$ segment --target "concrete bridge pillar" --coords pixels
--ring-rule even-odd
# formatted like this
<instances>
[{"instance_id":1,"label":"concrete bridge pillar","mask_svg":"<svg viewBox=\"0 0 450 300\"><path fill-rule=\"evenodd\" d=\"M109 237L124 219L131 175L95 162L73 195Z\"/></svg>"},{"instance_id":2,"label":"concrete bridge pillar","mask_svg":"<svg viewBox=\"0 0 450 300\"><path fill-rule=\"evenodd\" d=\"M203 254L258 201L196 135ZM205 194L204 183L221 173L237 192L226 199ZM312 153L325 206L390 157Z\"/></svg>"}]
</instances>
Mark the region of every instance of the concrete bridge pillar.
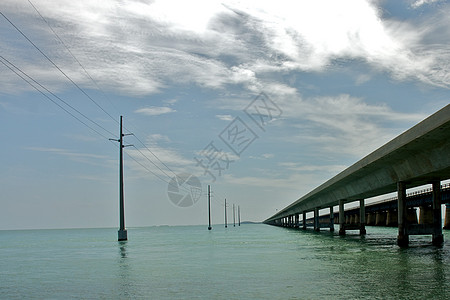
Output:
<instances>
[{"instance_id":1,"label":"concrete bridge pillar","mask_svg":"<svg viewBox=\"0 0 450 300\"><path fill-rule=\"evenodd\" d=\"M366 233L365 224L366 226L366 218L365 207L365 203L364 199L360 199L360 221L359 219L360 227L360 235L365 235Z\"/></svg>"},{"instance_id":2,"label":"concrete bridge pillar","mask_svg":"<svg viewBox=\"0 0 450 300\"><path fill-rule=\"evenodd\" d=\"M407 218L408 224L418 224L418 220L416 210L415 208L408 208L407 211Z\"/></svg>"},{"instance_id":3,"label":"concrete bridge pillar","mask_svg":"<svg viewBox=\"0 0 450 300\"><path fill-rule=\"evenodd\" d=\"M375 226L385 226L386 224L386 219L387 213L383 211L379 211L381 212L376 212L376 215Z\"/></svg>"},{"instance_id":4,"label":"concrete bridge pillar","mask_svg":"<svg viewBox=\"0 0 450 300\"><path fill-rule=\"evenodd\" d=\"M406 203L406 183L404 182L399 182L397 183L398 205L398 231L397 244L400 246L407 246L409 243L409 236L407 232Z\"/></svg>"},{"instance_id":5,"label":"concrete bridge pillar","mask_svg":"<svg viewBox=\"0 0 450 300\"><path fill-rule=\"evenodd\" d=\"M428 206L420 206L419 209L419 224L432 224L433 222L433 211L432 207Z\"/></svg>"},{"instance_id":6,"label":"concrete bridge pillar","mask_svg":"<svg viewBox=\"0 0 450 300\"><path fill-rule=\"evenodd\" d=\"M315 208L314 211L314 230L316 231L320 231L319 216L319 208Z\"/></svg>"},{"instance_id":7,"label":"concrete bridge pillar","mask_svg":"<svg viewBox=\"0 0 450 300\"><path fill-rule=\"evenodd\" d=\"M375 220L376 214L373 213L369 213L367 217L367 225L371 226L375 225Z\"/></svg>"},{"instance_id":8,"label":"concrete bridge pillar","mask_svg":"<svg viewBox=\"0 0 450 300\"><path fill-rule=\"evenodd\" d=\"M303 214L302 225L302 229L304 229L305 231L306 227L306 211L304 211Z\"/></svg>"},{"instance_id":9,"label":"concrete bridge pillar","mask_svg":"<svg viewBox=\"0 0 450 300\"><path fill-rule=\"evenodd\" d=\"M333 206L330 206L330 231L333 232L334 232L334 215Z\"/></svg>"},{"instance_id":10,"label":"concrete bridge pillar","mask_svg":"<svg viewBox=\"0 0 450 300\"><path fill-rule=\"evenodd\" d=\"M299 214L297 213L296 212L295 217L294 227L297 228L299 227Z\"/></svg>"},{"instance_id":11,"label":"concrete bridge pillar","mask_svg":"<svg viewBox=\"0 0 450 300\"><path fill-rule=\"evenodd\" d=\"M450 229L450 203L447 203L446 205L445 218L444 225L444 229Z\"/></svg>"},{"instance_id":12,"label":"concrete bridge pillar","mask_svg":"<svg viewBox=\"0 0 450 300\"><path fill-rule=\"evenodd\" d=\"M345 219L344 204L344 200L339 200L339 223L340 227L339 231L339 235L344 235L346 234L345 229Z\"/></svg>"},{"instance_id":13,"label":"concrete bridge pillar","mask_svg":"<svg viewBox=\"0 0 450 300\"><path fill-rule=\"evenodd\" d=\"M398 225L398 212L392 209L390 210L388 210L386 220L386 226L391 227L397 227Z\"/></svg>"},{"instance_id":14,"label":"concrete bridge pillar","mask_svg":"<svg viewBox=\"0 0 450 300\"><path fill-rule=\"evenodd\" d=\"M346 215L345 218L345 224L351 224L351 216L350 215Z\"/></svg>"},{"instance_id":15,"label":"concrete bridge pillar","mask_svg":"<svg viewBox=\"0 0 450 300\"><path fill-rule=\"evenodd\" d=\"M355 214L351 217L353 217L352 222L352 224L357 225L360 223L360 219L358 214Z\"/></svg>"},{"instance_id":16,"label":"concrete bridge pillar","mask_svg":"<svg viewBox=\"0 0 450 300\"><path fill-rule=\"evenodd\" d=\"M433 187L432 196L433 202L432 206L433 210L433 225L432 244L435 245L442 245L444 241L443 239L442 228L441 204L441 190L440 181L433 181L432 186Z\"/></svg>"}]
</instances>

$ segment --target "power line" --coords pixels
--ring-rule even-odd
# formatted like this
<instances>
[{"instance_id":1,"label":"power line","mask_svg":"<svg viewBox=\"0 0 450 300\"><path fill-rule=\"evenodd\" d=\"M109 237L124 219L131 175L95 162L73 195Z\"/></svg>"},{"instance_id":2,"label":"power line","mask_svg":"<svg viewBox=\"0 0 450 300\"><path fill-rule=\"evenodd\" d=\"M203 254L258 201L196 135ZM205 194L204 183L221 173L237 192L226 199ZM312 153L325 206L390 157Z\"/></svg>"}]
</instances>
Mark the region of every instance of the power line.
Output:
<instances>
[{"instance_id":1,"label":"power line","mask_svg":"<svg viewBox=\"0 0 450 300\"><path fill-rule=\"evenodd\" d=\"M54 63L52 59L51 59L32 41L27 36L27 35L22 31L10 20L0 11L0 13L17 31L31 44L57 69L70 81L73 85L87 97L99 108L113 120L117 123L117 119L116 121L113 116L112 116L92 98L76 83L58 66Z\"/></svg>"},{"instance_id":2,"label":"power line","mask_svg":"<svg viewBox=\"0 0 450 300\"><path fill-rule=\"evenodd\" d=\"M140 149L135 146L133 146L136 150L150 162L162 172L169 178L171 178L167 173L156 164L143 153ZM147 149L151 152L148 148Z\"/></svg>"},{"instance_id":3,"label":"power line","mask_svg":"<svg viewBox=\"0 0 450 300\"><path fill-rule=\"evenodd\" d=\"M149 172L151 173L158 178L163 181L167 183L168 185L169 183L170 182L161 177L157 174L148 168L132 156L126 152L125 153L126 155L138 164Z\"/></svg>"},{"instance_id":4,"label":"power line","mask_svg":"<svg viewBox=\"0 0 450 300\"><path fill-rule=\"evenodd\" d=\"M46 19L39 11L35 5L29 0L28 1L29 3L34 9L41 18L47 25L56 37L62 44L74 59L84 71L89 78L94 84L97 88L97 89L101 91L104 97L112 104L112 103L109 99L104 92L93 78L86 69L76 57L62 39L56 32L49 23ZM152 151L135 135L136 139L157 159L160 163L176 176L173 170L169 167ZM170 178L161 168L151 161L154 165L158 167L164 174ZM150 161L150 160L147 156L143 155L146 159ZM104 110L104 112L108 114L111 118L111 115ZM119 122L113 118L112 118L115 122ZM129 131L125 126L124 128ZM13 25L16 29L18 28Z\"/></svg>"},{"instance_id":5,"label":"power line","mask_svg":"<svg viewBox=\"0 0 450 300\"><path fill-rule=\"evenodd\" d=\"M117 123L117 120L110 114L88 94L75 82L47 55L20 29L4 14L0 10L0 14L38 51L62 74L80 91L87 97L100 109L114 121ZM65 47L71 55L85 72L90 79L103 94L105 95L101 89L92 77L63 41L57 34L31 1L28 1L30 4L47 24L51 30L58 39ZM82 113L67 103L26 74L24 72L20 71L37 84L58 99L98 126L114 136L117 136L102 126L87 117ZM27 80L18 74L3 62L1 62L15 73L30 85L50 100L82 123L102 136L106 138L106 137L85 123L51 99L44 93L33 85ZM176 175L167 165L136 136L135 136L138 141L165 167L175 175ZM165 172L145 155L139 149L135 147L140 153L142 155L159 169L169 178L171 177ZM143 167L156 176L166 182L167 182L150 170L139 163ZM21 69L15 67L19 70Z\"/></svg>"},{"instance_id":6,"label":"power line","mask_svg":"<svg viewBox=\"0 0 450 300\"><path fill-rule=\"evenodd\" d=\"M78 121L87 127L101 136L105 138L107 138L107 137L83 121L65 108L54 100L52 99L46 94L34 85L28 80L25 77L23 77L25 76L29 78L38 85L48 91L48 90L33 79L17 67L16 66L12 64L2 56L0 56L1 59L0 62L13 72L37 91L53 103L59 107ZM69 105L64 101L58 97L57 98L70 107L76 111L81 114L80 112ZM82 113L83 116L95 124L97 124L96 122L90 119L83 114ZM4 62L3 60L4 60L11 64L14 68L13 68ZM15 69L17 69L20 73L25 74L23 76L17 72ZM53 96L54 94L50 92ZM105 130L102 126L101 128Z\"/></svg>"},{"instance_id":7,"label":"power line","mask_svg":"<svg viewBox=\"0 0 450 300\"><path fill-rule=\"evenodd\" d=\"M29 3L34 9L40 17L47 25L56 37L66 49L70 54L72 57L84 71L89 78L94 84L98 90L100 90L103 95L108 101L113 106L112 101L108 98L104 92L90 74L87 70L76 57L60 36L55 31L47 20L40 12L34 4L29 0L28 1ZM118 122L115 118L112 118L117 124ZM111 115L107 113L110 117L111 117Z\"/></svg>"},{"instance_id":8,"label":"power line","mask_svg":"<svg viewBox=\"0 0 450 300\"><path fill-rule=\"evenodd\" d=\"M152 151L135 135L135 137L149 152L162 164L171 172L173 172L171 173L175 175L173 176L177 176L174 171L170 168ZM166 175L167 176L170 178L170 176L169 176L164 172Z\"/></svg>"}]
</instances>

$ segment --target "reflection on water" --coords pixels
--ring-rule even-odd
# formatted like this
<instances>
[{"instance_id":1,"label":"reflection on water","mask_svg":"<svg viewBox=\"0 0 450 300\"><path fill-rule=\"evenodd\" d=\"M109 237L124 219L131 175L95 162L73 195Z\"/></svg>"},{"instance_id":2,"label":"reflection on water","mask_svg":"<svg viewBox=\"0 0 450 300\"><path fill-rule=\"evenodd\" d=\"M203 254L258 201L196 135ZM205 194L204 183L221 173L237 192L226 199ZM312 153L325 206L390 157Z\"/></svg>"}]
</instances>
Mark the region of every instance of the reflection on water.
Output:
<instances>
[{"instance_id":1,"label":"reflection on water","mask_svg":"<svg viewBox=\"0 0 450 300\"><path fill-rule=\"evenodd\" d=\"M116 242L116 229L67 230L63 231L0 232L0 238L9 242L0 244L1 259L0 264L0 287L2 298L11 299L37 298L41 299L70 298L87 299L306 299L356 299L360 298L377 299L450 299L450 231L444 231L445 244L441 247L432 246L430 236L412 237L410 248L399 248L396 244L397 229L368 227L366 237L351 232L343 238L336 233L292 230L264 225L245 225L240 227L224 229L216 225L212 231L207 231L204 226L134 228L130 233L131 241Z\"/></svg>"},{"instance_id":2,"label":"reflection on water","mask_svg":"<svg viewBox=\"0 0 450 300\"><path fill-rule=\"evenodd\" d=\"M128 241L118 241L119 250L118 263L118 278L117 276L118 281L116 285L117 293L122 298L133 298L136 296L136 292L134 289L132 266L129 258L128 257L127 246L128 248Z\"/></svg>"},{"instance_id":3,"label":"reflection on water","mask_svg":"<svg viewBox=\"0 0 450 300\"><path fill-rule=\"evenodd\" d=\"M119 241L120 256L123 259L127 257L127 253L126 249L127 245L127 241Z\"/></svg>"}]
</instances>

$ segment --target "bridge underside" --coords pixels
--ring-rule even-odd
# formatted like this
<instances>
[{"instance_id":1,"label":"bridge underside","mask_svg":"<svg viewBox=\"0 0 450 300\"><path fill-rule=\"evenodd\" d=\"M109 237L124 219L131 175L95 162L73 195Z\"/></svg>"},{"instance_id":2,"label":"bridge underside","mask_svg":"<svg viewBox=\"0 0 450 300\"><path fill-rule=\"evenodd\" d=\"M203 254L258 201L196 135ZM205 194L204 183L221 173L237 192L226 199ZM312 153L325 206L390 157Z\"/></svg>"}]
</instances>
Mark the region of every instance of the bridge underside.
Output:
<instances>
[{"instance_id":1,"label":"bridge underside","mask_svg":"<svg viewBox=\"0 0 450 300\"><path fill-rule=\"evenodd\" d=\"M439 185L439 181L450 179L450 105L447 106L378 149L345 170L265 221L268 224L274 224L283 219L315 210L343 204L397 191L399 204L398 214L399 224L399 244L402 235L400 231L407 235L408 223L402 224L406 208L406 188L432 183L436 190ZM440 210L439 188L434 196L436 207L439 201L439 212Z\"/></svg>"}]
</instances>

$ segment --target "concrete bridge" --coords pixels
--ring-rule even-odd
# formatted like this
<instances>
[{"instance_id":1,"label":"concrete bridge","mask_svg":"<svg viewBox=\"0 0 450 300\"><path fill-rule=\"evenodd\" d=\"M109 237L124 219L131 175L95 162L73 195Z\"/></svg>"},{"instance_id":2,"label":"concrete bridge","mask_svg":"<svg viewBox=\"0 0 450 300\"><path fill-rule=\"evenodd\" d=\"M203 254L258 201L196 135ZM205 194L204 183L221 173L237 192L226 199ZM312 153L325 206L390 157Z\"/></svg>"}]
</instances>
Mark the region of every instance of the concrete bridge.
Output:
<instances>
[{"instance_id":1,"label":"concrete bridge","mask_svg":"<svg viewBox=\"0 0 450 300\"><path fill-rule=\"evenodd\" d=\"M345 235L346 230L359 229L361 234L365 234L366 216L365 199L397 191L397 218L398 234L397 241L400 246L406 246L409 242L409 235L432 235L432 243L438 245L443 243L441 211L442 195L440 182L450 178L450 104L437 112L354 164L263 222L267 224L281 226L285 224L299 224L300 216L306 221L306 213L314 211L314 228L320 229L319 210L326 208L330 210L330 216L334 220L333 207L339 205L339 235ZM416 224L411 218L412 214L407 206L406 189L419 186L432 183L431 198L431 221L424 224ZM359 201L360 207L359 219L357 226L346 224L345 217L344 204Z\"/></svg>"},{"instance_id":2,"label":"concrete bridge","mask_svg":"<svg viewBox=\"0 0 450 300\"><path fill-rule=\"evenodd\" d=\"M344 213L345 221L344 225L348 228L363 230L365 229L364 225L373 226L398 227L398 201L397 197L393 197L365 205L365 216L366 224L360 224L360 207L354 208L346 209ZM407 210L407 216L409 224L427 224L432 223L432 189L430 188L407 194L406 202ZM319 216L318 228L313 228L320 231L320 228L328 228L334 232L334 224L339 224L339 212L332 214L324 214ZM282 226L287 227L300 228L304 229L315 226L314 218L309 218L304 221L302 220L297 223L295 219L289 220L284 220ZM450 183L441 186L441 203L450 203ZM450 229L450 204L447 204L445 215L445 222L444 229ZM417 207L419 210L419 218L417 215Z\"/></svg>"}]
</instances>

